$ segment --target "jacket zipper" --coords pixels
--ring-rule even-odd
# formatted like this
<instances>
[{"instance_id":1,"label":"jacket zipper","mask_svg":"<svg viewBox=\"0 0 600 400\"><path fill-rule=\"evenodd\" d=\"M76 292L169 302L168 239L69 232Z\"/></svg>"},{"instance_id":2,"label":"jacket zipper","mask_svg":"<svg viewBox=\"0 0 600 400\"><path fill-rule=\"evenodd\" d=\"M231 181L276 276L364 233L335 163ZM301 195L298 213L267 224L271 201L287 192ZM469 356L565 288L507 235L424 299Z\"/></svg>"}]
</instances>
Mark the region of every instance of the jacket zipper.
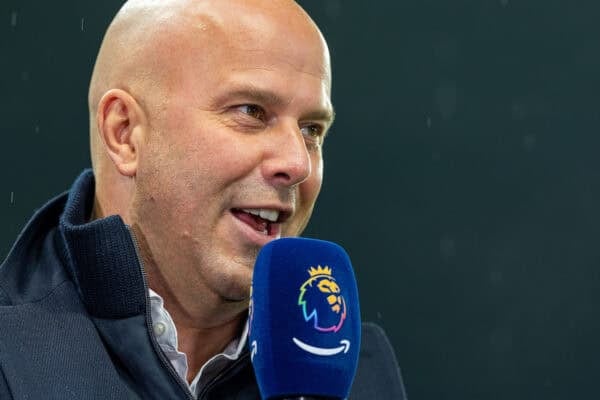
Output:
<instances>
[{"instance_id":1,"label":"jacket zipper","mask_svg":"<svg viewBox=\"0 0 600 400\"><path fill-rule=\"evenodd\" d=\"M239 358L229 365L224 369L218 373L219 374L204 386L199 394L197 399L200 400L206 399L206 395L210 392L213 387L222 380L227 377L232 370L242 364L248 357L248 353L242 353Z\"/></svg>"},{"instance_id":2,"label":"jacket zipper","mask_svg":"<svg viewBox=\"0 0 600 400\"><path fill-rule=\"evenodd\" d=\"M171 363L166 357L162 351L153 333L151 322L151 309L149 297L149 293L146 274L142 259L139 253L139 245L134 232L128 225L126 225L134 244L135 251L143 278L144 289L146 305L146 316L145 320L148 333L155 352L158 356L162 363L163 367L166 367L171 376L175 380L186 396L187 400L195 400L191 392L186 383L182 381L181 377L177 373Z\"/></svg>"}]
</instances>

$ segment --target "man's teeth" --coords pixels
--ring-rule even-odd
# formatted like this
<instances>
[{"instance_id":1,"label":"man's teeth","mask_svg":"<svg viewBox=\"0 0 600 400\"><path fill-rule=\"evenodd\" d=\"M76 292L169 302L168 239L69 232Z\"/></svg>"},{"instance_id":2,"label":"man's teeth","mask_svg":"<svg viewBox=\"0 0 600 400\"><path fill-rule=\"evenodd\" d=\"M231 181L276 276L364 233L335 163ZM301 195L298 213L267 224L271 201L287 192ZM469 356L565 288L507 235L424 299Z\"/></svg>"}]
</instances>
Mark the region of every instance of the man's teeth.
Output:
<instances>
[{"instance_id":1,"label":"man's teeth","mask_svg":"<svg viewBox=\"0 0 600 400\"><path fill-rule=\"evenodd\" d=\"M263 219L267 220L271 222L275 222L278 220L279 216L279 211L274 210L258 209L243 209L241 210L245 212L253 215L258 216Z\"/></svg>"}]
</instances>

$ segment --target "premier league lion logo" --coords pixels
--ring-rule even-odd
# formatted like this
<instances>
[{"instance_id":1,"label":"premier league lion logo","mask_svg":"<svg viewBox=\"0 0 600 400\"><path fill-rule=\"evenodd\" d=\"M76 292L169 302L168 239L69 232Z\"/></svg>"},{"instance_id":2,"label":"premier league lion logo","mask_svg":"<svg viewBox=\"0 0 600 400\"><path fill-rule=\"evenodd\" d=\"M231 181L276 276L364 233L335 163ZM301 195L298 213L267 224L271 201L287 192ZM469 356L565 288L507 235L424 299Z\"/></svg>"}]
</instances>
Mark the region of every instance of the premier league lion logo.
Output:
<instances>
[{"instance_id":1,"label":"premier league lion logo","mask_svg":"<svg viewBox=\"0 0 600 400\"><path fill-rule=\"evenodd\" d=\"M320 265L316 268L312 267L307 271L311 277L301 285L298 304L303 310L304 319L308 322L312 320L315 329L322 332L338 332L341 328L346 318L346 304L340 288L332 274L332 270L328 266L322 267Z\"/></svg>"}]
</instances>

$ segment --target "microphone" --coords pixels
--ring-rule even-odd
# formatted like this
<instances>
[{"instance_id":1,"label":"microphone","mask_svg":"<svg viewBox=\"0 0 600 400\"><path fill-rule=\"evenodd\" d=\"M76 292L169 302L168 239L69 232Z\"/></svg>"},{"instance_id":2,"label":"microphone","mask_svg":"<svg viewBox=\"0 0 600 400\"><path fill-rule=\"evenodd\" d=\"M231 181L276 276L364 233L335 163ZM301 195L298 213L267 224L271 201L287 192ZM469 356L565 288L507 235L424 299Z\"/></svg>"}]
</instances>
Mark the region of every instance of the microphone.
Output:
<instances>
[{"instance_id":1,"label":"microphone","mask_svg":"<svg viewBox=\"0 0 600 400\"><path fill-rule=\"evenodd\" d=\"M360 348L361 326L358 293L355 278L348 255L340 245L321 240L302 238L284 238L269 242L259 252L254 269L249 312L249 339L252 362L261 394L265 400L296 399L347 399L356 373Z\"/></svg>"}]
</instances>

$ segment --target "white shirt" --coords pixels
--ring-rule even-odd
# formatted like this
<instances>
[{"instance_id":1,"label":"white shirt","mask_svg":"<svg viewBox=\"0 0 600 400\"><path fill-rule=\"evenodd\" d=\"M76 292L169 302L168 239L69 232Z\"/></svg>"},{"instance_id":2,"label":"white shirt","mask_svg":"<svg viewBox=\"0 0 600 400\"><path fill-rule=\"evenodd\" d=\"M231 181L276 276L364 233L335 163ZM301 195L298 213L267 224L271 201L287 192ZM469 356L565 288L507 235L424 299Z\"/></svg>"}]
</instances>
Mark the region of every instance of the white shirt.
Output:
<instances>
[{"instance_id":1,"label":"white shirt","mask_svg":"<svg viewBox=\"0 0 600 400\"><path fill-rule=\"evenodd\" d=\"M178 340L176 328L170 315L164 307L164 302L161 296L149 288L149 295L153 328L153 332L158 343L164 353L171 363L177 373L186 384L194 397L197 398L202 387L213 378L227 365L238 359L246 343L248 330L248 324L247 321L240 337L230 342L223 352L214 356L204 364L190 384L187 383L188 364L186 354L182 352L178 351Z\"/></svg>"}]
</instances>

